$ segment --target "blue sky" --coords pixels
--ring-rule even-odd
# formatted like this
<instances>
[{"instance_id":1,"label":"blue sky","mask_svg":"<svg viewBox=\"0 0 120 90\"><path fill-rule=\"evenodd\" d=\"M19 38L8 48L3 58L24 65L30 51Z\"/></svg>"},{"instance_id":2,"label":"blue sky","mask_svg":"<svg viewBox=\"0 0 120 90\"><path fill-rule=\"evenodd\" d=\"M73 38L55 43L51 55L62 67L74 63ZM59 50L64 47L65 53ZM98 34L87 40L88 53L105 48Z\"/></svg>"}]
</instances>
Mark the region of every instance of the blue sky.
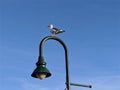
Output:
<instances>
[{"instance_id":1,"label":"blue sky","mask_svg":"<svg viewBox=\"0 0 120 90\"><path fill-rule=\"evenodd\" d=\"M47 42L44 47L44 57L48 67L52 74L52 76L43 80L36 79L31 77L31 74L35 68L35 63L37 62L38 56L39 44L42 39L46 36L51 35L51 34L47 26L51 23L56 27L64 29L66 32L62 34L56 35L65 42L69 51L70 72L70 76L71 82L76 83L86 84L90 84L94 87L91 89L80 87L75 87L71 86L71 90L120 90L120 64L119 66L120 60L120 0L0 0L0 89L3 90L64 90L65 86L65 73L64 52L63 47L55 41L51 40Z\"/></svg>"}]
</instances>

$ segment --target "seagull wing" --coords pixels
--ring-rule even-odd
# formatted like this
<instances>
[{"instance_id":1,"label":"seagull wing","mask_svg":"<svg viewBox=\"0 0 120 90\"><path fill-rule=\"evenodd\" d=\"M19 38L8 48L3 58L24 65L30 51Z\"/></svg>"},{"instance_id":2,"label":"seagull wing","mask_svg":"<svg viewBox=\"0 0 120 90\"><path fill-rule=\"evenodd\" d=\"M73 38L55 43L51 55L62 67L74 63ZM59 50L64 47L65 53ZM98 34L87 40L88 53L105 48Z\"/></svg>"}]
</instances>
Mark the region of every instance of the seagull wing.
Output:
<instances>
[{"instance_id":1,"label":"seagull wing","mask_svg":"<svg viewBox=\"0 0 120 90\"><path fill-rule=\"evenodd\" d=\"M57 31L61 29L56 28L52 28Z\"/></svg>"}]
</instances>

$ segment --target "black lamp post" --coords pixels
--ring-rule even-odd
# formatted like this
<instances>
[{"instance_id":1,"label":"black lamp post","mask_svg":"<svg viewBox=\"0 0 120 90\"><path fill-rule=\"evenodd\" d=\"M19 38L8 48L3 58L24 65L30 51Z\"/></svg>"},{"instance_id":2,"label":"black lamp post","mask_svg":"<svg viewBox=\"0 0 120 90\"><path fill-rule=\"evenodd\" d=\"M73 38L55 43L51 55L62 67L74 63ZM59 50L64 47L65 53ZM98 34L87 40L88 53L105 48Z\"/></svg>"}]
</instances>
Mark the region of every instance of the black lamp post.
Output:
<instances>
[{"instance_id":1,"label":"black lamp post","mask_svg":"<svg viewBox=\"0 0 120 90\"><path fill-rule=\"evenodd\" d=\"M48 40L52 39L57 41L61 43L65 51L65 56L66 70L66 90L70 90L70 85L77 86L87 87L91 88L91 85L86 85L80 84L70 83L70 79L69 68L68 53L68 52L67 48L65 44L62 40L55 36L48 36L44 38L43 38L41 42L40 41L39 52L38 62L36 64L37 68L35 69L31 75L32 77L42 79L46 78L50 76L51 76L51 74L47 68L46 67L46 62L44 61L43 54L43 49L42 49L45 42Z\"/></svg>"}]
</instances>

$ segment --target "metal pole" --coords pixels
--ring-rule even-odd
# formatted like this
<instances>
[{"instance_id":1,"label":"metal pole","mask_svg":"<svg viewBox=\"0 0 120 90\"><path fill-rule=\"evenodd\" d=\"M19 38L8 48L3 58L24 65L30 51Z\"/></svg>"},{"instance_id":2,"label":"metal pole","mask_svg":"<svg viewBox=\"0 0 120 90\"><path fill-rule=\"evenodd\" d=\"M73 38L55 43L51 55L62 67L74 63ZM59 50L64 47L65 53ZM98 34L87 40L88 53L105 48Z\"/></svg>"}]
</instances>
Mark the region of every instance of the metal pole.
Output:
<instances>
[{"instance_id":1,"label":"metal pole","mask_svg":"<svg viewBox=\"0 0 120 90\"><path fill-rule=\"evenodd\" d=\"M79 84L74 83L70 83L70 85L75 86L79 86L83 87L92 88L92 86L91 85Z\"/></svg>"},{"instance_id":2,"label":"metal pole","mask_svg":"<svg viewBox=\"0 0 120 90\"><path fill-rule=\"evenodd\" d=\"M57 41L61 43L64 48L65 52L65 56L66 70L66 90L70 90L70 81L69 68L68 54L68 52L67 48L65 44L62 40L55 36L48 36L44 38L43 38L41 42L40 41L39 52L39 56L43 56L43 52L42 48L44 43L48 40L52 39Z\"/></svg>"}]
</instances>

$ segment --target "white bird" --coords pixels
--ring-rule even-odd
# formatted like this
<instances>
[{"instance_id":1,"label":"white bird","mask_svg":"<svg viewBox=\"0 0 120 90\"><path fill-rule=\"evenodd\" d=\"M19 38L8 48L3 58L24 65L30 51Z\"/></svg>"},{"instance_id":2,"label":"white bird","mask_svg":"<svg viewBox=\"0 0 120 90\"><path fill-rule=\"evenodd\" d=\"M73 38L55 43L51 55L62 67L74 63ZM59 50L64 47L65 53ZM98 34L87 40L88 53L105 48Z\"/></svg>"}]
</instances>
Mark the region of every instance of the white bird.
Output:
<instances>
[{"instance_id":1,"label":"white bird","mask_svg":"<svg viewBox=\"0 0 120 90\"><path fill-rule=\"evenodd\" d=\"M55 29L51 23L48 27L50 28L50 32L54 35L65 32L64 30L56 28Z\"/></svg>"}]
</instances>

